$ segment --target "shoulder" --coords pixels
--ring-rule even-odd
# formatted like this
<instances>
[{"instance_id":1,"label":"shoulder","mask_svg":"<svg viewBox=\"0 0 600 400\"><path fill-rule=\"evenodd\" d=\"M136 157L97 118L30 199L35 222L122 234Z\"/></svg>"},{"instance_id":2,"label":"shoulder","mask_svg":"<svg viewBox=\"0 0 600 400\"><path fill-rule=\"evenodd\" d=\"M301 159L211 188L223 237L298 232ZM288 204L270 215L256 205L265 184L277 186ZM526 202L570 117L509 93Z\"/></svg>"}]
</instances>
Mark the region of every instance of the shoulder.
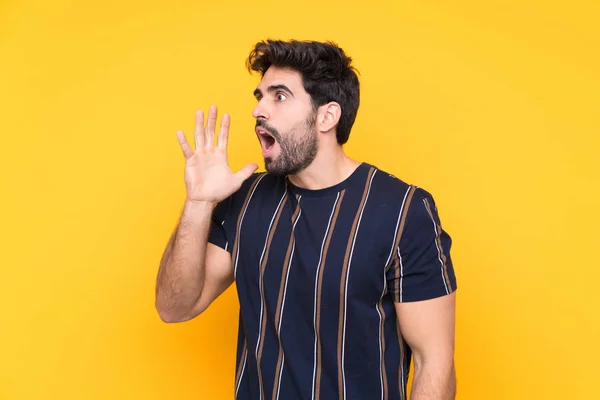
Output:
<instances>
[{"instance_id":1,"label":"shoulder","mask_svg":"<svg viewBox=\"0 0 600 400\"><path fill-rule=\"evenodd\" d=\"M430 191L414 183L404 180L389 172L373 166L375 172L371 186L371 193L372 201L382 208L387 209L395 213L399 212L405 214L408 219L415 213L423 213L428 214L427 207L431 208L434 213L437 210L433 195Z\"/></svg>"},{"instance_id":2,"label":"shoulder","mask_svg":"<svg viewBox=\"0 0 600 400\"><path fill-rule=\"evenodd\" d=\"M414 183L406 181L392 173L373 166L375 169L372 185L372 189L378 197L387 203L407 202L409 204L416 200L421 200L426 197L430 197L431 195L428 191Z\"/></svg>"},{"instance_id":3,"label":"shoulder","mask_svg":"<svg viewBox=\"0 0 600 400\"><path fill-rule=\"evenodd\" d=\"M239 189L222 202L223 206L234 213L238 212L247 205L260 203L265 200L281 194L285 189L285 178L276 176L263 172L256 172L243 182Z\"/></svg>"},{"instance_id":4,"label":"shoulder","mask_svg":"<svg viewBox=\"0 0 600 400\"><path fill-rule=\"evenodd\" d=\"M381 190L385 192L389 192L393 196L400 192L406 192L413 185L399 178L393 174L387 171L380 169L375 166L371 166L376 169L375 170L373 182L374 188L376 190Z\"/></svg>"},{"instance_id":5,"label":"shoulder","mask_svg":"<svg viewBox=\"0 0 600 400\"><path fill-rule=\"evenodd\" d=\"M241 186L232 196L239 198L244 198L249 195L255 195L261 193L271 193L275 189L282 186L285 186L285 182L283 178L269 174L265 172L255 172L243 182Z\"/></svg>"}]
</instances>

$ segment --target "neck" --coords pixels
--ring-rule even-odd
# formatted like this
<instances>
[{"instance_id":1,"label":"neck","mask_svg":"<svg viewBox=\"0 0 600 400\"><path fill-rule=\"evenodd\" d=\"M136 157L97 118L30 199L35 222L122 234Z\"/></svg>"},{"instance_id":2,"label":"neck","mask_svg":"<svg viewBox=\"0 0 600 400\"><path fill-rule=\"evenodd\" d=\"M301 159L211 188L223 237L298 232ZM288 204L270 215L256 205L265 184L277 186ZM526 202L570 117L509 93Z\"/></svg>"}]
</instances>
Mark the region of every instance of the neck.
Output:
<instances>
[{"instance_id":1,"label":"neck","mask_svg":"<svg viewBox=\"0 0 600 400\"><path fill-rule=\"evenodd\" d=\"M348 157L344 152L341 146L336 144L328 149L324 148L320 149L315 159L306 169L297 174L289 175L288 179L296 186L311 190L317 190L326 188L337 184L348 178L361 163Z\"/></svg>"}]
</instances>

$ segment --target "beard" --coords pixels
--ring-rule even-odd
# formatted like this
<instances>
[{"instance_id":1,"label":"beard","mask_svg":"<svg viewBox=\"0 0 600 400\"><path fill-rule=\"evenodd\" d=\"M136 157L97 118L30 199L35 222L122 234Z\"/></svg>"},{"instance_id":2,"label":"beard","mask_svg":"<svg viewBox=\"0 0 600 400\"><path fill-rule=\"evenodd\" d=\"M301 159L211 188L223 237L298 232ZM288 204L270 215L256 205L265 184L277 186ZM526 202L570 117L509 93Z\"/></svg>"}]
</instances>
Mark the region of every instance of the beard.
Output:
<instances>
[{"instance_id":1,"label":"beard","mask_svg":"<svg viewBox=\"0 0 600 400\"><path fill-rule=\"evenodd\" d=\"M256 125L264 128L270 132L280 146L280 153L276 158L268 157L264 159L266 171L271 174L283 176L297 174L309 166L316 157L318 148L318 142L317 133L315 129L316 112L311 114L307 119L291 129L285 135L281 135L276 129L270 126L263 120L258 120Z\"/></svg>"}]
</instances>

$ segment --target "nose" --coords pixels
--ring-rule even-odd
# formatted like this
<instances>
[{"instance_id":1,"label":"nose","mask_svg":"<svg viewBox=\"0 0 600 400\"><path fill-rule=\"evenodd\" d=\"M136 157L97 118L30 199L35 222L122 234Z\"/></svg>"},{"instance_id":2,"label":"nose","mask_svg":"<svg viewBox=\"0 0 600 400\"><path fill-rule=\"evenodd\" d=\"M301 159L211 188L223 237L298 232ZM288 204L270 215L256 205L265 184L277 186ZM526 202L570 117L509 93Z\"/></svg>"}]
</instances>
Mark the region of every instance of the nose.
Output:
<instances>
[{"instance_id":1,"label":"nose","mask_svg":"<svg viewBox=\"0 0 600 400\"><path fill-rule=\"evenodd\" d=\"M269 118L269 114L262 100L262 98L257 104L253 110L252 112L252 116L256 119L260 118L267 119Z\"/></svg>"}]
</instances>

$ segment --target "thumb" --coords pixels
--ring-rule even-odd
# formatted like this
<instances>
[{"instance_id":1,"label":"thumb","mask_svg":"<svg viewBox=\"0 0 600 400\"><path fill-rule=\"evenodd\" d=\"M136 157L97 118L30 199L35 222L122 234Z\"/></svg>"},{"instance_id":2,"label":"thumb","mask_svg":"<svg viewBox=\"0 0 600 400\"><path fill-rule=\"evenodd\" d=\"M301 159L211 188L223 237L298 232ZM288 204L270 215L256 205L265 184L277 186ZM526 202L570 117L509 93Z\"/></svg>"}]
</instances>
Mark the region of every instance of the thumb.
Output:
<instances>
[{"instance_id":1,"label":"thumb","mask_svg":"<svg viewBox=\"0 0 600 400\"><path fill-rule=\"evenodd\" d=\"M246 179L247 179L258 169L258 165L251 163L253 164L248 164L241 168L235 175L241 185Z\"/></svg>"}]
</instances>

